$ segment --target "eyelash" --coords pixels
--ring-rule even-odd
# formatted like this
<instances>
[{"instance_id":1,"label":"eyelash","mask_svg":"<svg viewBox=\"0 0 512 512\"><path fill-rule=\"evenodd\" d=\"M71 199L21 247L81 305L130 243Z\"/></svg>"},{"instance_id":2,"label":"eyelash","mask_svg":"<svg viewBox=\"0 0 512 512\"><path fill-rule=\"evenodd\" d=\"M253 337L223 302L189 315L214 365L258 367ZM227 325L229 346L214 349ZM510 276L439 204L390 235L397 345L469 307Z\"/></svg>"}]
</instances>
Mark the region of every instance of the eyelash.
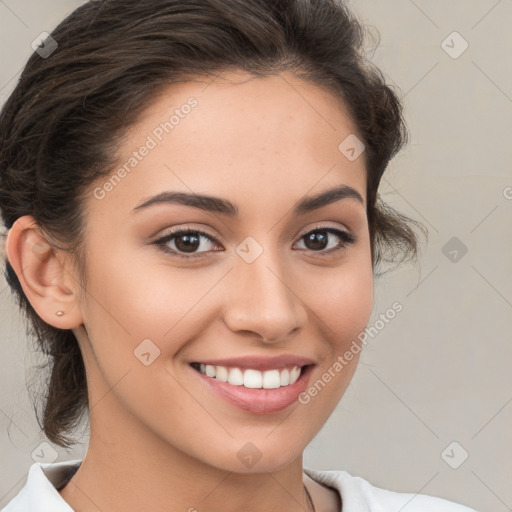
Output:
<instances>
[{"instance_id":1,"label":"eyelash","mask_svg":"<svg viewBox=\"0 0 512 512\"><path fill-rule=\"evenodd\" d=\"M188 235L193 234L202 236L217 244L217 240L203 231L188 229L178 229L153 242L159 249L166 253L175 255L181 258L190 259L201 257L203 254L207 254L211 251L204 251L196 253L187 254L168 248L167 243L172 240L182 235ZM308 250L317 255L331 254L346 249L348 245L355 243L357 239L355 236L343 230L331 227L318 227L302 235L299 240L300 240L313 233L324 232L338 236L342 241L338 247L325 250L316 251Z\"/></svg>"}]
</instances>

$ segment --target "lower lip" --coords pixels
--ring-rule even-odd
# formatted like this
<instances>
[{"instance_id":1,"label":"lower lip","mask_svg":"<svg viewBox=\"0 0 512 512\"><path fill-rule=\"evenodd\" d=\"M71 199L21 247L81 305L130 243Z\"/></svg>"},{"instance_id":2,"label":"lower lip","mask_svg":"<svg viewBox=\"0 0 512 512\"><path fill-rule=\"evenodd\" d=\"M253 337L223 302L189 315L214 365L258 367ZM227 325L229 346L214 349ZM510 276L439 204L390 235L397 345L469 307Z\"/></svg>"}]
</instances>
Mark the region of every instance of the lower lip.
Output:
<instances>
[{"instance_id":1,"label":"lower lip","mask_svg":"<svg viewBox=\"0 0 512 512\"><path fill-rule=\"evenodd\" d=\"M302 371L300 376L294 384L274 389L266 389L262 388L256 389L247 388L243 385L237 386L232 385L207 376L192 368L192 371L214 392L230 403L243 410L256 414L270 414L279 412L285 409L297 401L300 394L306 389L313 366L307 366Z\"/></svg>"}]
</instances>

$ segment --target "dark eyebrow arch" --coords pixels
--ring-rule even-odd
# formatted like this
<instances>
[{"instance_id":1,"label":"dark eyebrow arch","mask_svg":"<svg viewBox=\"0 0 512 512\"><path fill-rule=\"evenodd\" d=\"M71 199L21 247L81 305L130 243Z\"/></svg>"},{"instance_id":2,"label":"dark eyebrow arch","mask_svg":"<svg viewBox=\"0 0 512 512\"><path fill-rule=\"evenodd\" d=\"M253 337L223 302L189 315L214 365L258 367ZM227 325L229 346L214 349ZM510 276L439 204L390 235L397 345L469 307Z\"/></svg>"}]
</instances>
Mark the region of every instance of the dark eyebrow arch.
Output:
<instances>
[{"instance_id":1,"label":"dark eyebrow arch","mask_svg":"<svg viewBox=\"0 0 512 512\"><path fill-rule=\"evenodd\" d=\"M230 217L237 217L240 211L238 205L234 204L227 200L211 196L167 191L145 199L131 211L134 212L144 209L152 205L164 203L178 204L198 208L205 211L224 214ZM351 198L355 199L364 206L364 201L358 191L348 185L344 185L322 192L317 195L305 198L295 204L292 211L294 216L299 216L346 198Z\"/></svg>"}]
</instances>

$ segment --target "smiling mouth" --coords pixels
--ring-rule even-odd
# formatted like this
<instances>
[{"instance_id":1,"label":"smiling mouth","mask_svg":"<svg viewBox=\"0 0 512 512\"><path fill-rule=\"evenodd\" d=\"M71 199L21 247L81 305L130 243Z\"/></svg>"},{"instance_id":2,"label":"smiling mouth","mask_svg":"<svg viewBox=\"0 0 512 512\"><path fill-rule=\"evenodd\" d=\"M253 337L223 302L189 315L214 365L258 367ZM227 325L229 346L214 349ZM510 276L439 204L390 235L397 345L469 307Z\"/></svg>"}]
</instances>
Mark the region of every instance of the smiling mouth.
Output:
<instances>
[{"instance_id":1,"label":"smiling mouth","mask_svg":"<svg viewBox=\"0 0 512 512\"><path fill-rule=\"evenodd\" d=\"M276 389L293 385L298 379L305 368L312 365L299 366L294 365L287 368L277 369L273 369L262 371L254 369L242 369L238 367L229 367L213 365L207 365L198 362L194 362L189 365L202 374L213 379L236 386L241 386L252 389Z\"/></svg>"}]
</instances>

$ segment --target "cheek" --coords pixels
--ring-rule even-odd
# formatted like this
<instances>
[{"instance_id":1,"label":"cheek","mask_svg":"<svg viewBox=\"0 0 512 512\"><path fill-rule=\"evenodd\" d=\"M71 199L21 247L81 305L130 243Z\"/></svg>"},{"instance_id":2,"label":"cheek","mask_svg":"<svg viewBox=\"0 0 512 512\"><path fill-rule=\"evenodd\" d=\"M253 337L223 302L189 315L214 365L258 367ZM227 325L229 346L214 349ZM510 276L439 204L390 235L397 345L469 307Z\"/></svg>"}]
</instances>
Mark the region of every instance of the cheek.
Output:
<instances>
[{"instance_id":1,"label":"cheek","mask_svg":"<svg viewBox=\"0 0 512 512\"><path fill-rule=\"evenodd\" d=\"M373 304L373 276L370 268L360 268L359 271L340 278L340 281L337 287L336 295L332 297L327 310L330 317L330 324L333 330L337 335L339 350L343 349L346 344L354 339L365 329L371 315Z\"/></svg>"},{"instance_id":2,"label":"cheek","mask_svg":"<svg viewBox=\"0 0 512 512\"><path fill-rule=\"evenodd\" d=\"M323 341L318 367L307 389L299 398L301 405L317 420L315 426L319 426L325 423L344 394L356 370L360 355L363 348L360 336L365 330L371 315L373 303L373 276L371 263L363 264L360 259L357 264L351 263L339 268L339 275L325 280L323 292L316 287L311 289L312 302L317 301L316 318L315 322L318 327L319 336ZM312 436L317 433L312 431Z\"/></svg>"},{"instance_id":3,"label":"cheek","mask_svg":"<svg viewBox=\"0 0 512 512\"><path fill-rule=\"evenodd\" d=\"M366 327L371 315L373 304L373 273L370 260L363 253L360 258L355 257L348 260L335 269L309 274L307 279L302 278L305 302L315 314L311 321L316 322L324 339L329 340L332 349L341 350L361 333Z\"/></svg>"},{"instance_id":4,"label":"cheek","mask_svg":"<svg viewBox=\"0 0 512 512\"><path fill-rule=\"evenodd\" d=\"M136 251L127 250L96 256L90 267L90 279L88 285L88 314L95 315L88 320L94 324L100 324L105 336L105 328L111 334L116 333L121 338L131 338L135 342L148 338L163 341L172 337L177 326L182 329L182 321L196 307L209 288L214 287L219 278L207 270L195 269L181 269L163 264L150 264Z\"/></svg>"},{"instance_id":5,"label":"cheek","mask_svg":"<svg viewBox=\"0 0 512 512\"><path fill-rule=\"evenodd\" d=\"M123 413L118 409L120 405L141 420L154 418L155 411L159 411L163 425L170 425L185 409L190 417L196 417L197 421L204 421L204 411L185 393L174 375L174 368L168 364L172 357L182 348L183 342L196 333L200 298L205 295L205 287L212 287L219 280L206 276L192 279L193 273L175 271L165 266L153 267L141 265L140 260L133 260L126 254L121 258L109 252L108 258L99 257L90 263L86 312L84 322L87 330L94 359L91 376L97 385L98 396L110 389L114 392L106 394L109 398L101 401L103 410L111 409L105 414ZM105 382L105 391L100 389Z\"/></svg>"},{"instance_id":6,"label":"cheek","mask_svg":"<svg viewBox=\"0 0 512 512\"><path fill-rule=\"evenodd\" d=\"M367 237L359 248L340 270L340 274L335 287L335 296L331 298L329 309L335 323L334 330L339 333L342 340L348 336L355 337L366 327L371 315L373 304L373 272L369 241Z\"/></svg>"}]
</instances>

